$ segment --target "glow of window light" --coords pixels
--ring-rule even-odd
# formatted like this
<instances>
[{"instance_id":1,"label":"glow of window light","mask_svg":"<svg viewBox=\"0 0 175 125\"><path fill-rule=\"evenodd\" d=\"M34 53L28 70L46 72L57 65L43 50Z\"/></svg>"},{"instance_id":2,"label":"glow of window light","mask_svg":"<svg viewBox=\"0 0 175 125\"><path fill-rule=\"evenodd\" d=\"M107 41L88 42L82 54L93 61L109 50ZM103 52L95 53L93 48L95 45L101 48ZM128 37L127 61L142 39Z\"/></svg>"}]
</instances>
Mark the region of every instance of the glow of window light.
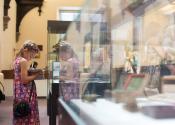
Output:
<instances>
[{"instance_id":1,"label":"glow of window light","mask_svg":"<svg viewBox=\"0 0 175 125\"><path fill-rule=\"evenodd\" d=\"M160 9L160 10L164 12L164 14L168 14L167 15L174 13L172 12L175 12L175 5L171 4L169 4L165 6ZM175 3L174 1L173 3Z\"/></svg>"}]
</instances>

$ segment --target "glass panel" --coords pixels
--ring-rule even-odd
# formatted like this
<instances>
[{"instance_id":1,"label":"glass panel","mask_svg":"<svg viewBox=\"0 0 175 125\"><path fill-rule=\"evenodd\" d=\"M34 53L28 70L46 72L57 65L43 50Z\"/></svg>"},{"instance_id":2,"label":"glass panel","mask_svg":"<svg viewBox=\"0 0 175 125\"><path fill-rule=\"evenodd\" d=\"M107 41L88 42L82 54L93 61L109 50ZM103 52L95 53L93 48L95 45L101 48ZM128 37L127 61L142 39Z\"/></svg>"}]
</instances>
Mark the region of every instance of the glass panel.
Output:
<instances>
[{"instance_id":1,"label":"glass panel","mask_svg":"<svg viewBox=\"0 0 175 125\"><path fill-rule=\"evenodd\" d=\"M56 32L51 30L53 29L48 29L48 39L47 54L48 54L47 57L48 77L48 81L47 79L48 85L48 95L50 91L51 93L52 91L51 92L52 88L52 83L59 83L59 67L58 56L57 52L55 48L58 43L60 37L58 36L61 36L57 33L54 33ZM49 28L51 28L50 26Z\"/></svg>"},{"instance_id":2,"label":"glass panel","mask_svg":"<svg viewBox=\"0 0 175 125\"><path fill-rule=\"evenodd\" d=\"M114 100L128 103L132 97L132 102L135 98L149 96L153 94L163 94L170 91L166 89L167 83L174 83L174 42L175 36L174 21L174 0L135 0L131 2L131 0L118 1L112 0L110 1L111 15L110 21L111 23L111 31L112 55L112 69L114 74L111 78L113 83L112 96Z\"/></svg>"},{"instance_id":3,"label":"glass panel","mask_svg":"<svg viewBox=\"0 0 175 125\"><path fill-rule=\"evenodd\" d=\"M80 76L78 84L79 86L75 89L80 90L78 100L77 97L71 96L67 101L70 107L74 110L75 107L79 109L77 114L81 117L86 116L91 120L84 121L88 124L103 123L110 124L110 118L104 114L108 112L111 116L113 118L121 115L116 111L107 105L108 104L116 108L119 106L126 114L125 109L131 111L138 111L139 108L143 108L140 104L139 99L149 100L147 101L152 104L157 99L166 102L165 106L170 105L169 101L173 101L174 95L166 95L166 92L170 92L170 88L167 90L167 84L171 84L174 88L175 72L175 49L175 14L174 16L175 8L175 0L98 0L87 0L82 8L79 18L73 22L71 24L66 34L66 40L74 51L79 61L79 70ZM118 119L114 120L114 124L126 124L126 119L123 121ZM100 118L102 111L105 116L104 120ZM125 108L124 110L119 103L124 103ZM93 118L94 111L99 118ZM93 109L91 113L86 107ZM160 123L159 119L153 122ZM107 99L116 103L108 102L106 99ZM95 108L91 108L95 105L99 105ZM71 95L72 93L67 92L66 94ZM81 115L81 111L86 114ZM155 118L160 116L151 116ZM64 94L63 92L63 99L65 99ZM162 100L165 96L166 100ZM162 114L162 117L167 117ZM88 102L95 102L93 103L86 103ZM132 120L133 124L136 122ZM144 116L143 121L146 119ZM171 91L171 92L175 92L175 90ZM155 106L161 106L159 104ZM104 121L109 119L109 121Z\"/></svg>"},{"instance_id":4,"label":"glass panel","mask_svg":"<svg viewBox=\"0 0 175 125\"><path fill-rule=\"evenodd\" d=\"M80 78L80 97L81 97L87 94L95 94L100 97L103 97L106 89L111 89L110 69L111 63L110 51L111 49L110 38L110 34L108 34L108 31L109 27L106 21L107 13L105 6L106 6L104 2L95 0L93 1L88 1L84 6L79 17L81 19L78 19L73 22L72 23L67 32L67 37L66 41L69 42L69 43L75 52L79 60L80 66L79 64Z\"/></svg>"}]
</instances>

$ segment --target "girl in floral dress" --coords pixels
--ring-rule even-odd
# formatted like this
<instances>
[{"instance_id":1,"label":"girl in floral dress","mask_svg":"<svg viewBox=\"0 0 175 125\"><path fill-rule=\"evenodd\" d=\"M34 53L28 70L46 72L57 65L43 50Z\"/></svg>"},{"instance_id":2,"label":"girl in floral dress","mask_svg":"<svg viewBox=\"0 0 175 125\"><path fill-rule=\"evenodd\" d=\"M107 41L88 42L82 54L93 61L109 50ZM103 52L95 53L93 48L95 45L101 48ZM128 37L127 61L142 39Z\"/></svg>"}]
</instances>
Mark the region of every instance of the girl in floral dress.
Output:
<instances>
[{"instance_id":1,"label":"girl in floral dress","mask_svg":"<svg viewBox=\"0 0 175 125\"><path fill-rule=\"evenodd\" d=\"M39 116L38 106L37 99L36 87L34 83L32 89L33 87L32 94L31 91L32 81L33 80L40 74L39 72L32 75L28 75L28 64L31 59L39 52L39 50L36 44L35 44L29 40L25 42L19 53L14 62L14 105L20 101L23 100L28 101L30 106L31 106L31 113L30 115L23 118L13 118L13 125L40 125ZM30 94L31 92L31 94L31 99L29 103Z\"/></svg>"},{"instance_id":2,"label":"girl in floral dress","mask_svg":"<svg viewBox=\"0 0 175 125\"><path fill-rule=\"evenodd\" d=\"M79 81L79 61L72 48L68 43L64 42L63 41L60 45L59 52L59 56L61 64L60 73L60 81L64 81L63 85L62 83L61 86L61 94L62 94L65 101L70 101L70 99L80 98L79 97L79 90L80 86Z\"/></svg>"}]
</instances>

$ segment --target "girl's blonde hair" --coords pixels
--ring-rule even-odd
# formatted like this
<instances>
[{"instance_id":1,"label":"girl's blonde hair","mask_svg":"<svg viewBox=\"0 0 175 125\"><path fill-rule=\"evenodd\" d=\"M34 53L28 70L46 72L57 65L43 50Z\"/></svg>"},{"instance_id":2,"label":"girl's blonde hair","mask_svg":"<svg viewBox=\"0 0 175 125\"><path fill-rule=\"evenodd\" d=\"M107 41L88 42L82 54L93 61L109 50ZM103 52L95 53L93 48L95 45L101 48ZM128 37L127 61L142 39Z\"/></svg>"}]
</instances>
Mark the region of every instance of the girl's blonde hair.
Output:
<instances>
[{"instance_id":1,"label":"girl's blonde hair","mask_svg":"<svg viewBox=\"0 0 175 125\"><path fill-rule=\"evenodd\" d=\"M31 52L39 53L39 49L37 43L36 45L33 41L29 40L26 40L23 45L22 47L17 55L18 56L22 56L25 49L26 49Z\"/></svg>"}]
</instances>

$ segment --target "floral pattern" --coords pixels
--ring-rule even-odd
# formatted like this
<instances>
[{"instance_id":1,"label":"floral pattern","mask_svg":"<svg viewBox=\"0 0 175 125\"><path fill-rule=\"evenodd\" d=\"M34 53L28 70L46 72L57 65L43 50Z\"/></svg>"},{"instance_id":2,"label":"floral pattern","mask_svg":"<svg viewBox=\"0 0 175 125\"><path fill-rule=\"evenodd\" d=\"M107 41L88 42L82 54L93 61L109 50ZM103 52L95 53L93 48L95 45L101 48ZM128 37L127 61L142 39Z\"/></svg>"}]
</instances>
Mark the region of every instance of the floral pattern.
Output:
<instances>
[{"instance_id":1,"label":"floral pattern","mask_svg":"<svg viewBox=\"0 0 175 125\"><path fill-rule=\"evenodd\" d=\"M73 79L72 79L69 81L65 81L65 83L62 83L61 86L61 91L60 89L61 94L61 96L62 94L65 101L70 101L70 99L80 98L79 97L79 90L80 86L79 81L79 63L78 59L74 58L71 58L67 60L68 64L69 62L73 68ZM60 75L64 76L64 74L65 76L67 72L66 69L68 68L62 67L61 66Z\"/></svg>"},{"instance_id":2,"label":"floral pattern","mask_svg":"<svg viewBox=\"0 0 175 125\"><path fill-rule=\"evenodd\" d=\"M33 84L33 90L31 96L31 98L30 103L29 101L30 93L32 85L32 82L28 84L23 84L21 80L20 71L21 71L19 61L20 63L20 61L22 57L18 57L18 59L17 57L14 63L14 76L15 74L14 81L14 104L22 100L28 101L30 105L31 107L31 115L28 116L23 118L13 118L13 125L40 125L39 116L38 106L37 97L36 86L37 85Z\"/></svg>"}]
</instances>

